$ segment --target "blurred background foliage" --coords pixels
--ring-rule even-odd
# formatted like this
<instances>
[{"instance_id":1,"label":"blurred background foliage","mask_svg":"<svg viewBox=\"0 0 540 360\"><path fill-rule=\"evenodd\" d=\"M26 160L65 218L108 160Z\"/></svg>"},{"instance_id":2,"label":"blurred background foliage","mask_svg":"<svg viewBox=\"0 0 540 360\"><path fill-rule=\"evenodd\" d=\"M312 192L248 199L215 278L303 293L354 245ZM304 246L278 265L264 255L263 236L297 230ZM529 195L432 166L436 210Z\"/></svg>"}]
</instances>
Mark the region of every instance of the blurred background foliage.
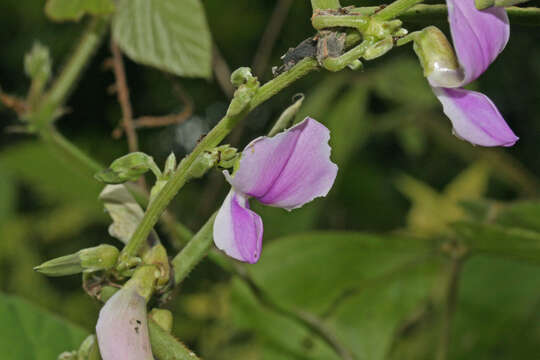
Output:
<instances>
[{"instance_id":1,"label":"blurred background foliage","mask_svg":"<svg viewBox=\"0 0 540 360\"><path fill-rule=\"evenodd\" d=\"M331 128L334 160L341 168L331 194L291 213L253 203L265 224L264 248L260 263L227 272L211 261L203 261L183 284L174 299L166 305L175 315L174 334L205 359L455 359L534 359L540 354L540 155L540 35L537 28L513 26L511 39L505 51L473 87L484 91L497 105L521 140L512 149L482 149L456 139L410 48L396 49L382 59L365 63L364 71L335 74L321 71L301 80L251 113L227 140L239 148L267 131L297 92L306 94L297 119L310 115ZM61 159L34 136L17 132L17 115L0 104L0 290L5 294L0 299L0 348L7 349L11 359L53 359L60 351L76 349L86 333L92 333L100 305L81 292L79 276L49 279L31 270L43 261L105 242L120 245L106 233L109 220L97 198L102 185ZM189 113L188 119L179 124L139 130L140 148L161 163L172 150L181 158L225 113L230 92L216 81L229 69L250 65L255 56L266 49L270 56L257 70L261 80L271 80L271 68L283 53L313 33L310 24L311 8L308 1L203 1L214 47L220 51L222 63L208 80L172 76L124 58L131 99L135 116ZM123 117L115 95L110 91L115 79L106 65L111 53L106 39L70 96L65 114L56 122L60 132L102 164L107 164L128 151L125 139L112 136ZM3 0L0 4L1 42L0 83L2 91L24 97L30 84L23 70L23 58L37 40L50 49L54 74L58 73L84 28L88 16L77 22L53 22L45 15L43 1ZM175 216L195 232L218 207L228 189L218 170L184 188L169 209ZM289 10L282 14L284 26L277 30L275 46L259 45L277 2ZM342 1L343 5L380 5L379 1ZM422 27L421 23L406 23L409 31ZM159 57L142 61L159 67ZM174 241L166 243L173 255ZM200 68L199 77L209 70Z\"/></svg>"}]
</instances>

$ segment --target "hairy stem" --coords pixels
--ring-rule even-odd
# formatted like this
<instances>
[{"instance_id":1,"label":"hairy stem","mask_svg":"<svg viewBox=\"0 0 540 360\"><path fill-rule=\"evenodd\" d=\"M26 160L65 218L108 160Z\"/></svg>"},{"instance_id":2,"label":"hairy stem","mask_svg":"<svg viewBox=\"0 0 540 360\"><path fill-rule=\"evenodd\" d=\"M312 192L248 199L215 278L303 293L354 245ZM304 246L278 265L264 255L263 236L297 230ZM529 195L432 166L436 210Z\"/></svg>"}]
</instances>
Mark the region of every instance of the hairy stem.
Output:
<instances>
[{"instance_id":1,"label":"hairy stem","mask_svg":"<svg viewBox=\"0 0 540 360\"><path fill-rule=\"evenodd\" d=\"M409 9L413 6L419 3L423 2L423 0L396 0L391 4L386 7L377 13L374 17L380 20L389 20L395 18Z\"/></svg>"},{"instance_id":2,"label":"hairy stem","mask_svg":"<svg viewBox=\"0 0 540 360\"><path fill-rule=\"evenodd\" d=\"M174 270L174 280L176 285L182 282L196 265L206 256L212 244L213 236L213 227L215 218L218 213L214 213L197 233L193 236L189 242L174 258L171 263Z\"/></svg>"},{"instance_id":3,"label":"hairy stem","mask_svg":"<svg viewBox=\"0 0 540 360\"><path fill-rule=\"evenodd\" d=\"M260 88L254 96L246 108L240 114L232 116L227 115L221 119L219 123L203 138L195 148L180 164L178 168L147 210L141 222L134 233L131 239L123 250L119 258L119 267L123 268L122 264L137 254L140 247L156 223L159 217L169 203L188 180L190 167L203 152L216 146L228 135L237 123L251 111L259 105L300 78L304 76L318 67L317 61L312 58L306 58L293 67L292 69L270 81Z\"/></svg>"}]
</instances>

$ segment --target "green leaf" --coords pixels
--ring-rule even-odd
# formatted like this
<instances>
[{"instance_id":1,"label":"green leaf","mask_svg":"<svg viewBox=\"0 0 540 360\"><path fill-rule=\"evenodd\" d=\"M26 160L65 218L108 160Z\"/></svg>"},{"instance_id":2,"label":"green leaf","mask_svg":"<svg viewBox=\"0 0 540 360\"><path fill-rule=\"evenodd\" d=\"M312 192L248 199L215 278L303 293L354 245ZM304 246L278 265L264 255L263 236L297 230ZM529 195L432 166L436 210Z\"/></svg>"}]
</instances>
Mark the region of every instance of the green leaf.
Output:
<instances>
[{"instance_id":1,"label":"green leaf","mask_svg":"<svg viewBox=\"0 0 540 360\"><path fill-rule=\"evenodd\" d=\"M153 0L119 0L118 9L113 20L113 34L115 40L123 51L134 61L176 74L180 76L209 78L211 74L211 37L201 0L179 0L175 1Z\"/></svg>"},{"instance_id":2,"label":"green leaf","mask_svg":"<svg viewBox=\"0 0 540 360\"><path fill-rule=\"evenodd\" d=\"M433 251L435 245L427 240L398 236L383 236L358 233L336 232L316 232L301 234L275 240L265 246L260 261L255 265L249 267L250 273L258 285L266 289L273 299L284 306L298 308L315 313L321 313L345 291L370 282L422 259Z\"/></svg>"},{"instance_id":3,"label":"green leaf","mask_svg":"<svg viewBox=\"0 0 540 360\"><path fill-rule=\"evenodd\" d=\"M58 160L54 153L44 144L32 141L18 144L7 149L0 155L0 162L5 169L11 173L15 179L28 185L35 191L48 203L56 204L60 203L79 204L89 205L94 210L99 213L96 203L96 199L101 187L99 183L81 173L75 171L65 163Z\"/></svg>"},{"instance_id":4,"label":"green leaf","mask_svg":"<svg viewBox=\"0 0 540 360\"><path fill-rule=\"evenodd\" d=\"M47 16L53 20L60 21L70 20L77 21L81 19L81 17L87 13L93 15L105 15L113 13L115 9L115 6L112 0L48 0L45 9Z\"/></svg>"},{"instance_id":5,"label":"green leaf","mask_svg":"<svg viewBox=\"0 0 540 360\"><path fill-rule=\"evenodd\" d=\"M328 321L337 336L356 354L358 359L381 360L386 359L390 351L395 336L399 328L405 323L412 320L428 306L430 297L434 291L435 285L441 281L441 268L438 262L430 262L416 265L382 281L375 282L372 286L362 287L353 295L343 301Z\"/></svg>"},{"instance_id":6,"label":"green leaf","mask_svg":"<svg viewBox=\"0 0 540 360\"><path fill-rule=\"evenodd\" d=\"M540 232L533 231L520 228L507 227L493 224L486 224L467 222L457 222L453 227L472 252L493 254L505 257L524 259L540 263Z\"/></svg>"},{"instance_id":7,"label":"green leaf","mask_svg":"<svg viewBox=\"0 0 540 360\"><path fill-rule=\"evenodd\" d=\"M504 207L497 216L496 222L502 225L513 226L540 232L540 201L522 201Z\"/></svg>"},{"instance_id":8,"label":"green leaf","mask_svg":"<svg viewBox=\"0 0 540 360\"><path fill-rule=\"evenodd\" d=\"M313 336L308 328L300 323L261 304L246 284L235 278L232 282L232 290L231 299L233 320L235 325L241 329L255 330L258 347L258 351L263 353L262 359L315 360L313 359L328 360L339 359L328 346L319 338Z\"/></svg>"},{"instance_id":9,"label":"green leaf","mask_svg":"<svg viewBox=\"0 0 540 360\"><path fill-rule=\"evenodd\" d=\"M61 352L78 349L81 343L88 334L81 328L66 322L42 309L35 306L22 299L12 296L0 294L0 338L0 347L2 351L2 357L6 359L29 360L47 360L56 359Z\"/></svg>"},{"instance_id":10,"label":"green leaf","mask_svg":"<svg viewBox=\"0 0 540 360\"><path fill-rule=\"evenodd\" d=\"M292 310L301 309L301 313L317 317L330 334L359 359L382 360L389 353L395 335L402 324L413 318L420 309L424 308L443 282L441 278L441 262L433 258L434 245L431 241L399 236L380 236L357 233L310 233L279 239L266 246L259 263L248 268L256 284L281 308ZM253 315L255 310L243 308L237 320L238 324L246 324L285 349L300 351L303 343L300 335L291 336L285 324L280 325L272 320ZM297 319L285 316L281 321L292 321L301 324ZM318 339L312 329L306 328L312 334L307 338ZM311 354L306 358L311 359L316 357ZM297 358L291 356L282 358Z\"/></svg>"},{"instance_id":11,"label":"green leaf","mask_svg":"<svg viewBox=\"0 0 540 360\"><path fill-rule=\"evenodd\" d=\"M466 262L461 275L460 287L458 292L457 311L454 316L449 359L488 359L492 360L515 359L535 359L538 355L538 344L540 344L540 286L540 267L503 259L492 258L485 256L477 256Z\"/></svg>"}]
</instances>

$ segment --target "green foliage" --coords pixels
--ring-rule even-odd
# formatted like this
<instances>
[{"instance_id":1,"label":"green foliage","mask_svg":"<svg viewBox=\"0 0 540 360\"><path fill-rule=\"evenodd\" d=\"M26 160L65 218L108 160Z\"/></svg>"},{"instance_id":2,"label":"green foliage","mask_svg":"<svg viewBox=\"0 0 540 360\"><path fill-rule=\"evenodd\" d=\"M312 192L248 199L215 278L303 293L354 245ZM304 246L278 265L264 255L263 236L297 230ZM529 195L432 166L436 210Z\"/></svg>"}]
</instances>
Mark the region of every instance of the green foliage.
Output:
<instances>
[{"instance_id":1,"label":"green foliage","mask_svg":"<svg viewBox=\"0 0 540 360\"><path fill-rule=\"evenodd\" d=\"M265 247L259 263L248 268L255 282L267 290L275 301L286 306L300 308L317 313L321 313L344 292L368 282L373 282L393 271L421 259L434 250L434 243L425 240L406 237L373 235L358 233L312 233L289 236L272 242ZM325 263L324 270L320 265Z\"/></svg>"},{"instance_id":2,"label":"green foliage","mask_svg":"<svg viewBox=\"0 0 540 360\"><path fill-rule=\"evenodd\" d=\"M439 193L428 185L404 175L398 178L396 183L398 188L412 201L413 205L408 216L408 226L413 231L429 235L433 235L442 232L450 223L461 219L465 216L465 212L460 205L460 201L478 199L485 191L487 186L488 172L485 166L479 164L469 168L456 177L451 183L447 185L443 192Z\"/></svg>"},{"instance_id":3,"label":"green foliage","mask_svg":"<svg viewBox=\"0 0 540 360\"><path fill-rule=\"evenodd\" d=\"M105 15L113 13L115 9L114 1L110 0L47 0L45 11L48 17L56 21L67 21L65 20L77 21L81 19L83 15L87 14L96 15Z\"/></svg>"},{"instance_id":4,"label":"green foliage","mask_svg":"<svg viewBox=\"0 0 540 360\"><path fill-rule=\"evenodd\" d=\"M113 32L114 38L124 52L132 59L137 62L155 67L181 76L210 78L211 74L211 38L201 1L197 0L166 1L154 0L121 0L118 4L118 8L113 20Z\"/></svg>"},{"instance_id":5,"label":"green foliage","mask_svg":"<svg viewBox=\"0 0 540 360\"><path fill-rule=\"evenodd\" d=\"M2 350L2 356L9 359L26 360L45 360L56 359L59 354L64 351L77 349L86 336L87 332L17 297L0 294L0 338L0 346Z\"/></svg>"},{"instance_id":6,"label":"green foliage","mask_svg":"<svg viewBox=\"0 0 540 360\"><path fill-rule=\"evenodd\" d=\"M266 246L260 263L248 269L255 282L280 308L257 309L248 289L236 282L233 288L233 301L238 326L245 326L256 331L262 342L292 353L291 358L328 359L333 358L323 352L318 332L298 319L304 317L323 327L333 337L358 358L375 359L384 359L390 348L397 330L418 311L428 304L430 297L435 293L441 278L441 265L436 261L428 260L435 249L435 244L426 240L394 236L380 236L357 233L309 233L275 240L271 245ZM300 308L296 317L290 315ZM283 309L290 309L291 313L283 313Z\"/></svg>"},{"instance_id":7,"label":"green foliage","mask_svg":"<svg viewBox=\"0 0 540 360\"><path fill-rule=\"evenodd\" d=\"M540 299L540 267L523 263L483 256L472 258L466 263L462 274L452 334L452 342L450 348L450 359L478 359L487 360L520 359L535 358L540 340L540 313L538 307Z\"/></svg>"}]
</instances>

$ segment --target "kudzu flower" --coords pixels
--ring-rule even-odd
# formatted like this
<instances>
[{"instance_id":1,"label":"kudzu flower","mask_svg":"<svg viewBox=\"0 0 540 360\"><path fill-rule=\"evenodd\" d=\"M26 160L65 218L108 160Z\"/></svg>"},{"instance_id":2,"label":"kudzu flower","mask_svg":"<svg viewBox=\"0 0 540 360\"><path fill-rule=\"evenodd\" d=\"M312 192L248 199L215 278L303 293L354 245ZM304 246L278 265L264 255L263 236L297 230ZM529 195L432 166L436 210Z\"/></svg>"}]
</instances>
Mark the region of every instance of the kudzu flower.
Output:
<instances>
[{"instance_id":1,"label":"kudzu flower","mask_svg":"<svg viewBox=\"0 0 540 360\"><path fill-rule=\"evenodd\" d=\"M96 331L100 352L103 360L154 360L153 359L148 333L146 303L145 298L138 293L135 287L127 287L125 286L112 296L101 309L96 327Z\"/></svg>"},{"instance_id":2,"label":"kudzu flower","mask_svg":"<svg viewBox=\"0 0 540 360\"><path fill-rule=\"evenodd\" d=\"M333 184L338 170L337 165L330 161L329 131L325 126L313 119L307 118L295 126L273 137L261 137L254 140L243 150L239 165L233 176L224 170L224 175L232 187L217 215L213 229L214 241L217 247L233 258L250 263L257 262L261 254L263 230L263 224L260 216L249 209L249 198L253 197L265 205L291 210L300 207L317 197L326 196Z\"/></svg>"},{"instance_id":3,"label":"kudzu flower","mask_svg":"<svg viewBox=\"0 0 540 360\"><path fill-rule=\"evenodd\" d=\"M508 17L504 8L491 8L480 11L475 6L475 0L447 0L450 28L459 66L442 66L431 70L427 77L430 84L435 94L443 106L444 113L448 116L452 123L456 135L461 138L474 144L484 146L512 146L518 139L503 118L497 108L489 98L481 93L461 88L477 79L488 67L505 47L509 39L510 30Z\"/></svg>"}]
</instances>

